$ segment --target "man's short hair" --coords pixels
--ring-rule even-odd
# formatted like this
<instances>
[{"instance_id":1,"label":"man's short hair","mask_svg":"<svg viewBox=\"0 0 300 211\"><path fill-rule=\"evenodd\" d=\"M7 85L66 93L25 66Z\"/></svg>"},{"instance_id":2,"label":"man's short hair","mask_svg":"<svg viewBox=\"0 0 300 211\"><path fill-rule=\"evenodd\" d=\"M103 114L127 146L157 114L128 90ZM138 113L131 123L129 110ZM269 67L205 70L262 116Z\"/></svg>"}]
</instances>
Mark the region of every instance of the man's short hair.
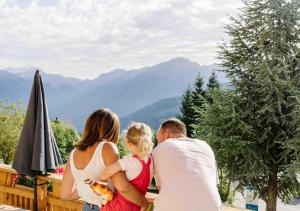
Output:
<instances>
[{"instance_id":1,"label":"man's short hair","mask_svg":"<svg viewBox=\"0 0 300 211\"><path fill-rule=\"evenodd\" d=\"M163 129L168 129L172 131L174 133L180 133L186 135L187 131L186 133L186 126L183 122L176 118L171 118L169 119L168 119L162 122L160 128Z\"/></svg>"}]
</instances>

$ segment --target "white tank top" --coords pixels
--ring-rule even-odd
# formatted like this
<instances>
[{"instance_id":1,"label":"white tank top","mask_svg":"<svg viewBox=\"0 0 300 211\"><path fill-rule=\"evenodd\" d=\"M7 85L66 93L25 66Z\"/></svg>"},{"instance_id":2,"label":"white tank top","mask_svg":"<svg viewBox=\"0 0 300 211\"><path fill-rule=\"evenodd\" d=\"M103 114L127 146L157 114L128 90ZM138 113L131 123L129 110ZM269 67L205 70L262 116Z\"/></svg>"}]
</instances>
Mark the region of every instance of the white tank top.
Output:
<instances>
[{"instance_id":1,"label":"white tank top","mask_svg":"<svg viewBox=\"0 0 300 211\"><path fill-rule=\"evenodd\" d=\"M105 166L104 162L102 158L102 149L105 142L106 141L101 141L98 145L91 159L84 169L77 169L74 164L74 153L76 149L77 148L73 149L70 155L70 162L71 172L75 181L75 182L79 196L86 202L90 203L91 204L98 205L100 208L102 204L101 198L97 194L93 192L89 185L85 184L84 181L85 179L89 178L93 180L99 180L100 176L102 173Z\"/></svg>"}]
</instances>

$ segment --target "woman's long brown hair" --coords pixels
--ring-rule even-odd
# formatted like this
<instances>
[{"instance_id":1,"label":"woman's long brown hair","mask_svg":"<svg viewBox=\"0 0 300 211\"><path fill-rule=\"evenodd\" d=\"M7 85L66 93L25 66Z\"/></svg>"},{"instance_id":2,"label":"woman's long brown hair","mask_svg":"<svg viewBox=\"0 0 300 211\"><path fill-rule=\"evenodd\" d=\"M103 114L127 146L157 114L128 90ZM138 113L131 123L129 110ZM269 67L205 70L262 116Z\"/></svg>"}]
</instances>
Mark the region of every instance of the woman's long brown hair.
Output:
<instances>
[{"instance_id":1,"label":"woman's long brown hair","mask_svg":"<svg viewBox=\"0 0 300 211\"><path fill-rule=\"evenodd\" d=\"M108 109L104 108L97 110L90 115L86 121L82 136L79 142L76 146L76 148L83 151L87 149L88 147L93 145L98 142L104 141L105 140L117 144L119 139L120 131L120 124L118 116L115 113Z\"/></svg>"}]
</instances>

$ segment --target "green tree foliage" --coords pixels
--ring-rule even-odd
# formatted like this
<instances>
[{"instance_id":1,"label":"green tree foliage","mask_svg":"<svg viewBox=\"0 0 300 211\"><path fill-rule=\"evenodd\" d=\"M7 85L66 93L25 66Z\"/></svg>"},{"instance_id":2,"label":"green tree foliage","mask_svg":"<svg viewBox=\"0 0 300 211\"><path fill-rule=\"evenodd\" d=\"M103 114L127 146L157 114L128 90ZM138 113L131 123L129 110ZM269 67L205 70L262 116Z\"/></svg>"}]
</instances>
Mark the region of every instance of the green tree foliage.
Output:
<instances>
[{"instance_id":1,"label":"green tree foliage","mask_svg":"<svg viewBox=\"0 0 300 211\"><path fill-rule=\"evenodd\" d=\"M123 141L119 141L118 145L117 145L120 155L121 158L125 156L127 153L125 145Z\"/></svg>"},{"instance_id":2,"label":"green tree foliage","mask_svg":"<svg viewBox=\"0 0 300 211\"><path fill-rule=\"evenodd\" d=\"M233 130L230 128L235 126L233 125L229 125L230 121L229 121L232 116L230 110L232 103L231 92L226 90L218 89L209 89L207 94L212 97L212 101L207 108L203 116L203 121L197 125L196 130L196 137L202 140L207 140L213 149L216 154L216 158L218 166L219 185L218 186L219 193L221 197L222 202L227 202L231 203L234 195L235 190L231 190L232 181L235 181L235 175L238 171L234 172L228 171L228 160L223 159L229 157L229 153L235 154L234 150L232 149L233 145L229 143L228 137L225 136L226 130Z\"/></svg>"},{"instance_id":3,"label":"green tree foliage","mask_svg":"<svg viewBox=\"0 0 300 211\"><path fill-rule=\"evenodd\" d=\"M212 147L217 153L216 159L218 164L218 172L219 182L218 189L222 202L231 204L233 201L235 190L232 190L232 178L228 177L228 172L221 153L223 149L218 151L219 144L218 146L219 141L223 141L222 137L218 135L218 141L214 138L217 138L210 133L214 133L217 128L215 123L219 121L218 117L223 115L222 110L223 106L219 98L226 96L226 91L224 91L217 86L215 87L212 86L206 90L207 103L208 101L207 106L202 116L202 121L195 125L195 129L196 137L201 140L206 140ZM223 122L221 122L217 124L227 124ZM217 84L219 82L216 80ZM212 139L214 141L209 141Z\"/></svg>"},{"instance_id":4,"label":"green tree foliage","mask_svg":"<svg viewBox=\"0 0 300 211\"><path fill-rule=\"evenodd\" d=\"M187 128L187 134L190 138L193 134L193 130L194 131L193 127L195 116L194 117L193 98L192 91L190 87L187 88L189 89L187 89L182 97L182 101L180 109L180 114L178 117L180 120L184 122Z\"/></svg>"},{"instance_id":5,"label":"green tree foliage","mask_svg":"<svg viewBox=\"0 0 300 211\"><path fill-rule=\"evenodd\" d=\"M209 79L208 88L207 92L203 87L204 83L203 79L199 73L195 80L194 87L193 91L189 86L182 97L182 101L180 109L181 114L177 117L181 120L186 124L187 128L187 135L190 137L195 137L197 132L196 130L203 120L206 109L208 104L212 103L212 98L210 92L214 89L219 89L219 83L216 74L213 72Z\"/></svg>"},{"instance_id":6,"label":"green tree foliage","mask_svg":"<svg viewBox=\"0 0 300 211\"><path fill-rule=\"evenodd\" d=\"M192 104L193 104L192 108L193 112L193 116L194 120L193 121L193 125L199 124L202 120L202 117L205 110L206 104L206 93L204 89L203 88L204 83L203 79L199 73L195 80L194 89L192 92Z\"/></svg>"},{"instance_id":7,"label":"green tree foliage","mask_svg":"<svg viewBox=\"0 0 300 211\"><path fill-rule=\"evenodd\" d=\"M203 78L200 73L199 73L196 78L195 80L193 93L193 97L194 103L196 106L200 106L202 105L200 100L198 100L202 98L200 97L205 97L206 94L204 88L203 90L204 83Z\"/></svg>"},{"instance_id":8,"label":"green tree foliage","mask_svg":"<svg viewBox=\"0 0 300 211\"><path fill-rule=\"evenodd\" d=\"M227 173L225 168L218 168L218 179L219 177L218 191L220 195L221 200L223 203L227 203L232 204L234 198L235 192L235 190L232 190L231 184L232 186L232 182L226 175Z\"/></svg>"},{"instance_id":9,"label":"green tree foliage","mask_svg":"<svg viewBox=\"0 0 300 211\"><path fill-rule=\"evenodd\" d=\"M5 164L10 164L13 160L13 158L17 144L19 140L20 135L24 121L24 112L23 107L21 102L14 103L10 103L2 101L0 101L0 156L3 160Z\"/></svg>"},{"instance_id":10,"label":"green tree foliage","mask_svg":"<svg viewBox=\"0 0 300 211\"><path fill-rule=\"evenodd\" d=\"M76 129L75 129L70 125L64 122L56 120L52 121L51 120L51 124L53 131L62 159L65 164L70 154L76 143L79 139L79 135Z\"/></svg>"},{"instance_id":11,"label":"green tree foliage","mask_svg":"<svg viewBox=\"0 0 300 211\"><path fill-rule=\"evenodd\" d=\"M220 87L218 79L217 81L217 76L215 72L213 71L210 77L209 76L209 80L207 86L208 89L219 89Z\"/></svg>"},{"instance_id":12,"label":"green tree foliage","mask_svg":"<svg viewBox=\"0 0 300 211\"><path fill-rule=\"evenodd\" d=\"M250 185L254 186L257 194L267 202L267 211L275 211L277 197L286 202L290 201L294 197L300 194L300 185L297 179L297 174L300 168L300 138L299 134L300 106L299 94L300 82L299 78L300 66L300 2L295 0L250 0L244 1L245 5L240 16L236 19L232 17L232 23L226 27L230 40L220 46L219 56L223 67L235 88L233 91L223 91L214 95L214 102L208 109L206 113L206 125L211 143L216 153L220 165L224 166L228 172L228 177L239 182L239 187Z\"/></svg>"},{"instance_id":13,"label":"green tree foliage","mask_svg":"<svg viewBox=\"0 0 300 211\"><path fill-rule=\"evenodd\" d=\"M209 78L209 80L207 86L208 93L206 94L206 98L208 103L211 104L213 103L213 99L211 95L211 91L212 93L215 89L219 89L220 87L218 79L217 81L217 76L215 72L213 70L213 72Z\"/></svg>"}]
</instances>

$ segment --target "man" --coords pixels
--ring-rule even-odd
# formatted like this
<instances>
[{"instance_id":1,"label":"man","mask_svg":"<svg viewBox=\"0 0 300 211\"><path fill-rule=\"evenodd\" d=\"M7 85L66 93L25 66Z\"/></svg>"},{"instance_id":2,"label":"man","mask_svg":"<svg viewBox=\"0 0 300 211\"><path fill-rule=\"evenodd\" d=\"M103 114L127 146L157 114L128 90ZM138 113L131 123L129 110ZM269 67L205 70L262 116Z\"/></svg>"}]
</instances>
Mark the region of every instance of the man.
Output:
<instances>
[{"instance_id":1,"label":"man","mask_svg":"<svg viewBox=\"0 0 300 211\"><path fill-rule=\"evenodd\" d=\"M216 163L213 151L206 142L186 137L186 126L178 119L172 118L162 123L157 133L158 146L156 148L153 153L153 157L155 166L155 178L159 191L158 196L154 203L154 211L217 211L221 210L221 202L217 187L217 172Z\"/></svg>"}]
</instances>

